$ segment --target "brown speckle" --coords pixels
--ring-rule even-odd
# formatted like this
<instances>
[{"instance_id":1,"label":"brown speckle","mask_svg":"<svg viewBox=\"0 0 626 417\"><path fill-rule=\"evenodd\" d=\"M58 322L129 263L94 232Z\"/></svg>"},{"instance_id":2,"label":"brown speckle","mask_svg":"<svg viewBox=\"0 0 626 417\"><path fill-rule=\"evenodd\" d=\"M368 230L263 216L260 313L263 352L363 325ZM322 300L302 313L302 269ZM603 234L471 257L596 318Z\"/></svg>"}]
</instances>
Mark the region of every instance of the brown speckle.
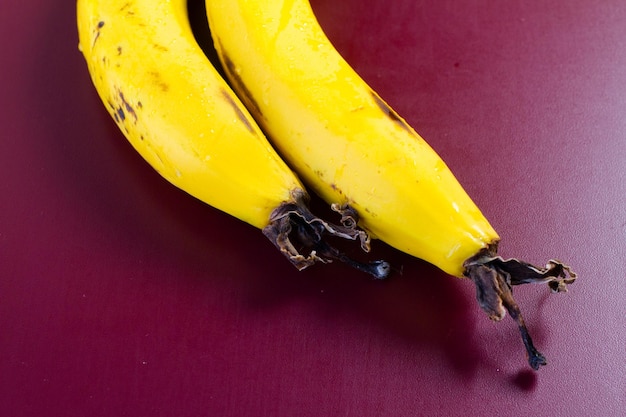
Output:
<instances>
[{"instance_id":1,"label":"brown speckle","mask_svg":"<svg viewBox=\"0 0 626 417\"><path fill-rule=\"evenodd\" d=\"M158 86L159 86L162 91L165 92L169 91L169 85L165 82L163 81L159 72L157 71L150 71L149 74L153 79L153 82Z\"/></svg>"},{"instance_id":2,"label":"brown speckle","mask_svg":"<svg viewBox=\"0 0 626 417\"><path fill-rule=\"evenodd\" d=\"M119 95L119 97L126 111L127 112L133 116L135 124L137 121L137 115L134 109L126 99L123 94L120 90Z\"/></svg>"},{"instance_id":3,"label":"brown speckle","mask_svg":"<svg viewBox=\"0 0 626 417\"><path fill-rule=\"evenodd\" d=\"M102 21L99 21L96 27L96 33L93 40L92 45L92 50L95 45L97 40L99 39L100 33L100 29L104 26L105 22L101 20Z\"/></svg>"},{"instance_id":4,"label":"brown speckle","mask_svg":"<svg viewBox=\"0 0 626 417\"><path fill-rule=\"evenodd\" d=\"M228 91L222 89L222 96L231 106L234 109L237 116L244 124L251 133L255 133L252 123L241 109L237 103L233 100Z\"/></svg>"},{"instance_id":5,"label":"brown speckle","mask_svg":"<svg viewBox=\"0 0 626 417\"><path fill-rule=\"evenodd\" d=\"M408 125L396 112L375 93L372 90L371 95L378 107L382 110L384 114L401 127L408 132L412 133L412 129Z\"/></svg>"},{"instance_id":6,"label":"brown speckle","mask_svg":"<svg viewBox=\"0 0 626 417\"><path fill-rule=\"evenodd\" d=\"M225 70L235 89L241 98L247 105L248 109L256 116L264 119L263 115L258 104L254 99L252 94L236 71L236 66L226 53L222 53L222 57L224 64ZM219 49L223 51L223 47Z\"/></svg>"}]
</instances>

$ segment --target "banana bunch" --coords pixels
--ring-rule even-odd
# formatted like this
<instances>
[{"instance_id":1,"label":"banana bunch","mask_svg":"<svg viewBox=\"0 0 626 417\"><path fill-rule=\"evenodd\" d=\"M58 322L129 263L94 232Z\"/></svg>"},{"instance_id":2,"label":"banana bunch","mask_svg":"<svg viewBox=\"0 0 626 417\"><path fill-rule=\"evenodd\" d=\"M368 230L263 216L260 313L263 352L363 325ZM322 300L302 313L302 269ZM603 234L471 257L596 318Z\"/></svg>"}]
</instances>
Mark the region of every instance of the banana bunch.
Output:
<instances>
[{"instance_id":1,"label":"banana bunch","mask_svg":"<svg viewBox=\"0 0 626 417\"><path fill-rule=\"evenodd\" d=\"M318 262L343 261L378 278L386 277L390 269L385 261L363 263L350 259L327 242L329 236L359 241L364 250L369 250L369 235L356 227L357 221L354 211L342 210L342 225L334 225L313 215L307 208L308 195L299 179L277 154L245 107L210 62L194 38L188 17L186 0L77 0L77 15L79 50L83 53L94 85L105 106L129 142L156 171L174 185L212 206L259 228L299 270Z\"/></svg>"},{"instance_id":2,"label":"banana bunch","mask_svg":"<svg viewBox=\"0 0 626 417\"><path fill-rule=\"evenodd\" d=\"M328 202L344 209L356 211L362 227L371 235L402 251L427 261L454 276L470 278L475 283L479 305L494 320L501 320L508 311L518 324L531 368L536 369L547 362L535 348L513 296L510 286L530 282L546 282L555 293L562 291L577 277L567 266L556 260L549 261L543 269L515 259L505 260L497 255L498 235L437 154L343 59L325 35L315 17L308 0L205 0L206 8L215 47L228 77L237 93L283 157L310 188Z\"/></svg>"},{"instance_id":3,"label":"banana bunch","mask_svg":"<svg viewBox=\"0 0 626 417\"><path fill-rule=\"evenodd\" d=\"M298 269L320 262L341 261L380 278L386 277L391 267L385 261L357 262L327 243L330 236L357 241L366 252L373 236L402 251L425 260L453 276L469 278L475 285L478 303L492 320L501 320L508 312L518 325L531 367L537 369L547 361L535 348L511 291L514 284L546 282L554 292L562 292L577 277L568 266L551 259L544 268L497 255L498 235L437 154L342 58L322 31L307 0L206 0L206 9L214 44L233 91L199 47L190 27L185 0L77 0L79 46L101 100L133 147L168 181L210 205L259 228ZM313 215L307 207L308 195L303 183L329 203L342 217L338 226Z\"/></svg>"}]
</instances>

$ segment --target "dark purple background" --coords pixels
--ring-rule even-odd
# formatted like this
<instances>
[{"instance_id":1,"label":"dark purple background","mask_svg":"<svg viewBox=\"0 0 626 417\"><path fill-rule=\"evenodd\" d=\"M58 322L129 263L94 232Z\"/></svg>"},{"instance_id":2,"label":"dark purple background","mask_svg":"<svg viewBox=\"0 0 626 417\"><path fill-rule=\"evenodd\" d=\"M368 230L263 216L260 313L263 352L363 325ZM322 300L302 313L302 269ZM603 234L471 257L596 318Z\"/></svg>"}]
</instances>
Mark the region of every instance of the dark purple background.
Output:
<instances>
[{"instance_id":1,"label":"dark purple background","mask_svg":"<svg viewBox=\"0 0 626 417\"><path fill-rule=\"evenodd\" d=\"M0 198L0 416L359 416L618 416L626 410L626 292L624 267L626 259L626 2L619 0L506 1L316 0L313 6L328 34L348 60L440 153L502 236L501 253L541 264L554 255L573 265L581 277L565 295L549 295L546 287L526 286L515 290L536 343L551 362L536 374L528 370L516 329L511 319L495 325L477 308L471 283L446 276L430 266L375 242L374 251L403 267L403 274L381 284L338 264L296 272L255 229L206 206L166 183L132 150L98 100L78 49L73 1L9 0L0 15L0 128Z\"/></svg>"}]
</instances>

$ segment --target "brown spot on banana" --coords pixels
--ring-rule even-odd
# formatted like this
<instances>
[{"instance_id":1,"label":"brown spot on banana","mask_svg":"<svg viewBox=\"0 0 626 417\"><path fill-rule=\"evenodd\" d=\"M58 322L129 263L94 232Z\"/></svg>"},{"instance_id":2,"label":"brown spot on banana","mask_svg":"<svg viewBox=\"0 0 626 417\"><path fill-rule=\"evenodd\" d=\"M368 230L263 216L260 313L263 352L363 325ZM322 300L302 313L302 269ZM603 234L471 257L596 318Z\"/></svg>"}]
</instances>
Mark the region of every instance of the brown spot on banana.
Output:
<instances>
[{"instance_id":1,"label":"brown spot on banana","mask_svg":"<svg viewBox=\"0 0 626 417\"><path fill-rule=\"evenodd\" d=\"M371 95L378 107L382 110L385 115L405 130L413 134L413 132L409 125L383 100L378 96L375 92L371 91Z\"/></svg>"},{"instance_id":2,"label":"brown spot on banana","mask_svg":"<svg viewBox=\"0 0 626 417\"><path fill-rule=\"evenodd\" d=\"M242 101L246 102L246 106L253 115L257 118L265 119L257 103L254 99L251 93L242 80L237 71L236 66L220 45L221 55L224 65L224 69L232 83L234 88L237 92Z\"/></svg>"},{"instance_id":3,"label":"brown spot on banana","mask_svg":"<svg viewBox=\"0 0 626 417\"><path fill-rule=\"evenodd\" d=\"M251 133L256 133L253 126L253 122L250 121L246 115L241 109L231 96L228 91L222 89L221 92L223 97L234 110L237 116Z\"/></svg>"},{"instance_id":4,"label":"brown spot on banana","mask_svg":"<svg viewBox=\"0 0 626 417\"><path fill-rule=\"evenodd\" d=\"M95 30L95 34L94 39L93 39L91 48L93 49L96 43L96 42L99 38L100 34L100 30L105 24L106 23L102 20L98 22Z\"/></svg>"},{"instance_id":5,"label":"brown spot on banana","mask_svg":"<svg viewBox=\"0 0 626 417\"><path fill-rule=\"evenodd\" d=\"M124 110L120 107L116 109L114 116L115 121L119 123L123 122L126 118Z\"/></svg>"},{"instance_id":6,"label":"brown spot on banana","mask_svg":"<svg viewBox=\"0 0 626 417\"><path fill-rule=\"evenodd\" d=\"M124 96L123 92L119 91L118 95L126 112L129 114L133 117L135 123L137 123L137 115L134 109L126 99ZM122 110L121 107L120 110Z\"/></svg>"},{"instance_id":7,"label":"brown spot on banana","mask_svg":"<svg viewBox=\"0 0 626 417\"><path fill-rule=\"evenodd\" d=\"M163 92L165 92L169 91L169 85L164 81L163 80L159 72L155 70L151 71L147 73L152 77L154 84L158 86Z\"/></svg>"},{"instance_id":8,"label":"brown spot on banana","mask_svg":"<svg viewBox=\"0 0 626 417\"><path fill-rule=\"evenodd\" d=\"M319 178L323 180L325 176L323 171L321 170L314 170L314 174Z\"/></svg>"},{"instance_id":9,"label":"brown spot on banana","mask_svg":"<svg viewBox=\"0 0 626 417\"><path fill-rule=\"evenodd\" d=\"M156 43L152 45L155 49L161 52L166 52L170 50L165 46L158 44L157 45Z\"/></svg>"}]
</instances>

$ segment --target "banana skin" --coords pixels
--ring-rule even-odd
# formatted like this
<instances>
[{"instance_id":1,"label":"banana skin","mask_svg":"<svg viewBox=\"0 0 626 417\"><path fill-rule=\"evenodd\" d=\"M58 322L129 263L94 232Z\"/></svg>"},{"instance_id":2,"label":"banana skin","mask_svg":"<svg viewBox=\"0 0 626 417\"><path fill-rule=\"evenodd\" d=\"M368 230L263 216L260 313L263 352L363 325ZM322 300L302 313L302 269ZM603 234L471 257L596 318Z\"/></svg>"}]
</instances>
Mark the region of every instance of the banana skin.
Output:
<instances>
[{"instance_id":1,"label":"banana skin","mask_svg":"<svg viewBox=\"0 0 626 417\"><path fill-rule=\"evenodd\" d=\"M130 143L153 168L172 184L204 202L260 229L295 266L302 269L318 261L327 262L338 259L381 278L388 274L388 264L382 260L363 265L348 258L325 242L328 235L359 241L364 250L369 250L369 236L351 223L349 227L328 223L313 215L307 208L308 195L299 179L277 154L245 107L212 65L197 43L190 27L186 0L77 0L77 21L80 50L84 56L94 85L104 105Z\"/></svg>"},{"instance_id":2,"label":"banana skin","mask_svg":"<svg viewBox=\"0 0 626 417\"><path fill-rule=\"evenodd\" d=\"M475 284L478 303L492 320L501 320L507 311L518 324L531 367L537 369L546 363L545 357L534 348L510 286L530 282L546 282L554 292L564 291L577 277L569 267L553 259L543 269L515 259L505 260L497 255L499 236L439 156L350 66L334 48L317 21L308 0L206 0L207 13L215 47L232 86L283 157L310 188L331 204L356 211L362 227L373 236L404 252L425 260L454 276L470 278Z\"/></svg>"}]
</instances>

